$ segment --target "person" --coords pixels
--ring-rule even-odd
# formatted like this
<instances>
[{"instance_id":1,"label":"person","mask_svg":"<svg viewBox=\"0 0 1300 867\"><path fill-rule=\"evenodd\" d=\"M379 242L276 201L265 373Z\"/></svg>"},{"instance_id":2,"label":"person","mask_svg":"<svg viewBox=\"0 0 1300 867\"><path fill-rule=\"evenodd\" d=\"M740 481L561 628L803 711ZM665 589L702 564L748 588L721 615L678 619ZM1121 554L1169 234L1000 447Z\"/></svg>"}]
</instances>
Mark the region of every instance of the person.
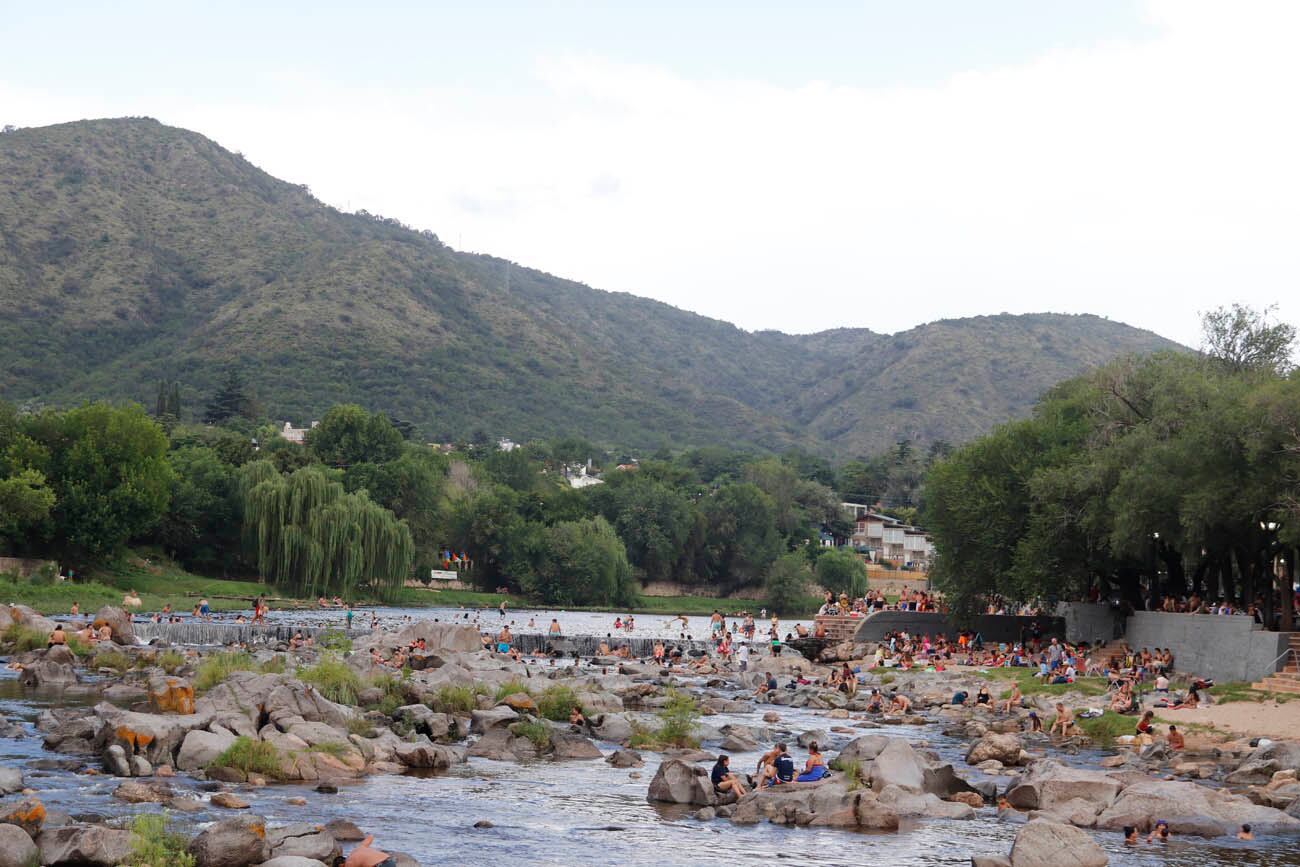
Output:
<instances>
[{"instance_id":1,"label":"person","mask_svg":"<svg viewBox=\"0 0 1300 867\"><path fill-rule=\"evenodd\" d=\"M1136 725L1135 729L1138 736L1150 736L1153 731L1153 727L1154 711L1147 710Z\"/></svg>"},{"instance_id":2,"label":"person","mask_svg":"<svg viewBox=\"0 0 1300 867\"><path fill-rule=\"evenodd\" d=\"M351 604L349 604L345 613L346 625L347 630L351 630L354 617L354 612Z\"/></svg>"},{"instance_id":3,"label":"person","mask_svg":"<svg viewBox=\"0 0 1300 867\"><path fill-rule=\"evenodd\" d=\"M778 683L774 673L769 673L765 682L761 683L755 692L755 696L763 695L771 692L775 692L778 688Z\"/></svg>"},{"instance_id":4,"label":"person","mask_svg":"<svg viewBox=\"0 0 1300 867\"><path fill-rule=\"evenodd\" d=\"M872 713L880 713L883 709L883 697L878 689L873 688L869 697L866 710Z\"/></svg>"},{"instance_id":5,"label":"person","mask_svg":"<svg viewBox=\"0 0 1300 867\"><path fill-rule=\"evenodd\" d=\"M561 635L562 631L558 619L553 617L549 626L549 635Z\"/></svg>"},{"instance_id":6,"label":"person","mask_svg":"<svg viewBox=\"0 0 1300 867\"><path fill-rule=\"evenodd\" d=\"M1169 709L1194 709L1198 706L1200 697L1197 684L1194 682L1189 688L1187 696L1179 703Z\"/></svg>"},{"instance_id":7,"label":"person","mask_svg":"<svg viewBox=\"0 0 1300 867\"><path fill-rule=\"evenodd\" d=\"M1032 733L1038 733L1042 731L1042 721L1034 710L1029 712L1026 722L1028 727L1028 731Z\"/></svg>"},{"instance_id":8,"label":"person","mask_svg":"<svg viewBox=\"0 0 1300 867\"><path fill-rule=\"evenodd\" d=\"M1014 683L1010 694L1006 699L1001 702L1001 708L1003 713L1010 713L1012 707L1020 704L1022 697L1022 693L1018 683Z\"/></svg>"},{"instance_id":9,"label":"person","mask_svg":"<svg viewBox=\"0 0 1300 867\"><path fill-rule=\"evenodd\" d=\"M1125 844L1134 845L1138 843L1137 830L1136 826L1124 826L1123 828L1124 840Z\"/></svg>"},{"instance_id":10,"label":"person","mask_svg":"<svg viewBox=\"0 0 1300 867\"><path fill-rule=\"evenodd\" d=\"M1154 691L1158 693L1168 695L1170 684L1169 678L1162 671L1155 679Z\"/></svg>"},{"instance_id":11,"label":"person","mask_svg":"<svg viewBox=\"0 0 1300 867\"><path fill-rule=\"evenodd\" d=\"M907 696L900 692L894 694L891 698L889 709L889 713L907 713L911 708L911 701Z\"/></svg>"},{"instance_id":12,"label":"person","mask_svg":"<svg viewBox=\"0 0 1300 867\"><path fill-rule=\"evenodd\" d=\"M569 721L570 725L585 726L586 721L579 707L575 703L571 708L569 716Z\"/></svg>"},{"instance_id":13,"label":"person","mask_svg":"<svg viewBox=\"0 0 1300 867\"><path fill-rule=\"evenodd\" d=\"M512 637L508 625L502 627L497 637L497 652L503 654L509 653Z\"/></svg>"},{"instance_id":14,"label":"person","mask_svg":"<svg viewBox=\"0 0 1300 867\"><path fill-rule=\"evenodd\" d=\"M761 757L758 784L760 786L771 786L791 782L794 778L794 765L793 760L788 753L788 747L784 742L780 742L770 751Z\"/></svg>"},{"instance_id":15,"label":"person","mask_svg":"<svg viewBox=\"0 0 1300 867\"><path fill-rule=\"evenodd\" d=\"M951 700L951 704L955 706L964 706L968 698L968 693L964 690L959 690L954 693Z\"/></svg>"},{"instance_id":16,"label":"person","mask_svg":"<svg viewBox=\"0 0 1300 867\"><path fill-rule=\"evenodd\" d=\"M795 782L812 782L822 779L826 774L828 769L816 742L809 743L809 756L803 772L795 778Z\"/></svg>"},{"instance_id":17,"label":"person","mask_svg":"<svg viewBox=\"0 0 1300 867\"><path fill-rule=\"evenodd\" d=\"M79 615L79 604L75 599L71 606L70 611L70 616L75 617Z\"/></svg>"},{"instance_id":18,"label":"person","mask_svg":"<svg viewBox=\"0 0 1300 867\"><path fill-rule=\"evenodd\" d=\"M1057 715L1049 731L1049 735L1054 734L1059 726L1060 732L1062 737L1068 737L1074 725L1074 719L1072 711L1068 710L1061 702L1057 702L1055 706Z\"/></svg>"},{"instance_id":19,"label":"person","mask_svg":"<svg viewBox=\"0 0 1300 867\"><path fill-rule=\"evenodd\" d=\"M747 671L749 665L750 653L750 649L748 643L741 643L736 654L739 664L739 670L742 674Z\"/></svg>"},{"instance_id":20,"label":"person","mask_svg":"<svg viewBox=\"0 0 1300 867\"><path fill-rule=\"evenodd\" d=\"M1183 734L1176 729L1176 726L1171 724L1168 731L1167 741L1170 748L1174 750L1182 750L1185 746L1185 740Z\"/></svg>"},{"instance_id":21,"label":"person","mask_svg":"<svg viewBox=\"0 0 1300 867\"><path fill-rule=\"evenodd\" d=\"M710 774L715 791L719 793L731 793L739 797L747 793L747 789L737 775L729 771L729 756L720 753Z\"/></svg>"},{"instance_id":22,"label":"person","mask_svg":"<svg viewBox=\"0 0 1300 867\"><path fill-rule=\"evenodd\" d=\"M52 647L58 645L67 645L67 640L63 625L61 623L56 625L55 629L51 633L47 643L47 647Z\"/></svg>"},{"instance_id":23,"label":"person","mask_svg":"<svg viewBox=\"0 0 1300 867\"><path fill-rule=\"evenodd\" d=\"M991 695L986 685L982 685L979 690L976 697L976 705L991 707Z\"/></svg>"},{"instance_id":24,"label":"person","mask_svg":"<svg viewBox=\"0 0 1300 867\"><path fill-rule=\"evenodd\" d=\"M1236 835L1237 839L1245 841L1250 841L1254 839L1251 825L1247 823L1242 825Z\"/></svg>"},{"instance_id":25,"label":"person","mask_svg":"<svg viewBox=\"0 0 1300 867\"><path fill-rule=\"evenodd\" d=\"M386 867L397 863L388 853L378 849L372 845L374 841L373 835L369 835L344 859L335 859L335 863L344 867Z\"/></svg>"},{"instance_id":26,"label":"person","mask_svg":"<svg viewBox=\"0 0 1300 867\"><path fill-rule=\"evenodd\" d=\"M1169 824L1166 820L1161 819L1156 824L1148 836L1147 841L1148 843L1158 838L1162 842L1168 842L1170 834Z\"/></svg>"}]
</instances>

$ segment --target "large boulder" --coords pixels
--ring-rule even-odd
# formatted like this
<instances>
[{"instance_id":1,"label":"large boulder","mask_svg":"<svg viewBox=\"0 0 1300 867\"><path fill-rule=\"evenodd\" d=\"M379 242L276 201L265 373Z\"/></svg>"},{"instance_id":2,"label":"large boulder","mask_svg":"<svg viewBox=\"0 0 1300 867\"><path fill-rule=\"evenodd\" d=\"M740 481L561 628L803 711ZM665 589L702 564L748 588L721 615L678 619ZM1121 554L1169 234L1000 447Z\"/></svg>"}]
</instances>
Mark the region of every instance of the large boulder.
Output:
<instances>
[{"instance_id":1,"label":"large boulder","mask_svg":"<svg viewBox=\"0 0 1300 867\"><path fill-rule=\"evenodd\" d=\"M553 758L561 760L586 760L602 758L602 753L591 740L579 734L565 733L552 733L551 738L552 754Z\"/></svg>"},{"instance_id":2,"label":"large boulder","mask_svg":"<svg viewBox=\"0 0 1300 867\"><path fill-rule=\"evenodd\" d=\"M12 605L7 608L9 624L17 624L39 632L49 633L53 631L56 625L55 621L45 617L26 605Z\"/></svg>"},{"instance_id":3,"label":"large boulder","mask_svg":"<svg viewBox=\"0 0 1300 867\"><path fill-rule=\"evenodd\" d=\"M164 675L158 675L150 678L148 685L148 698L152 710L159 713L195 714L195 692L191 683L183 678Z\"/></svg>"},{"instance_id":4,"label":"large boulder","mask_svg":"<svg viewBox=\"0 0 1300 867\"><path fill-rule=\"evenodd\" d=\"M1127 786L1109 807L1096 818L1096 828L1115 830L1130 825L1147 830L1159 819L1168 820L1172 832L1210 837L1234 833L1242 823L1250 823L1255 831L1263 834L1300 833L1300 821L1275 808L1259 805L1242 796L1190 782L1147 780Z\"/></svg>"},{"instance_id":5,"label":"large boulder","mask_svg":"<svg viewBox=\"0 0 1300 867\"><path fill-rule=\"evenodd\" d=\"M1300 742L1276 741L1257 748L1244 759L1239 767L1226 777L1226 782L1233 785L1265 784L1269 782L1274 774L1280 771L1300 769Z\"/></svg>"},{"instance_id":6,"label":"large boulder","mask_svg":"<svg viewBox=\"0 0 1300 867\"><path fill-rule=\"evenodd\" d=\"M111 630L113 643L120 645L136 645L136 640L130 615L120 608L112 606L104 606L95 615L92 625L95 629L100 629L107 624Z\"/></svg>"},{"instance_id":7,"label":"large boulder","mask_svg":"<svg viewBox=\"0 0 1300 867\"><path fill-rule=\"evenodd\" d=\"M40 863L44 865L82 865L86 867L114 867L127 861L132 851L131 834L128 830L118 830L96 825L83 825L75 824L43 830L35 839L39 849Z\"/></svg>"},{"instance_id":8,"label":"large boulder","mask_svg":"<svg viewBox=\"0 0 1300 867\"><path fill-rule=\"evenodd\" d=\"M222 820L208 827L190 841L187 851L195 857L196 867L247 867L265 862L271 855L265 820L258 816L249 815Z\"/></svg>"},{"instance_id":9,"label":"large boulder","mask_svg":"<svg viewBox=\"0 0 1300 867\"><path fill-rule=\"evenodd\" d=\"M487 710L476 710L471 712L471 724L470 728L472 733L485 733L493 729L506 728L512 723L518 720L519 716L512 708L504 705L499 705Z\"/></svg>"},{"instance_id":10,"label":"large boulder","mask_svg":"<svg viewBox=\"0 0 1300 867\"><path fill-rule=\"evenodd\" d=\"M333 859L341 854L341 848L330 832L322 826L303 823L297 823L291 825L269 829L267 833L267 843L271 849L273 858L290 856L308 858L327 863L332 863Z\"/></svg>"},{"instance_id":11,"label":"large boulder","mask_svg":"<svg viewBox=\"0 0 1300 867\"><path fill-rule=\"evenodd\" d=\"M404 743L396 747L394 754L395 759L404 765L413 768L442 770L466 761L466 752L461 748L424 741L425 742Z\"/></svg>"},{"instance_id":12,"label":"large boulder","mask_svg":"<svg viewBox=\"0 0 1300 867\"><path fill-rule=\"evenodd\" d=\"M849 790L847 781L842 778L830 777L817 782L782 784L749 792L739 800L731 810L730 818L737 824L753 824L764 820L779 824L808 825L879 830L892 830L898 827L899 817L891 808L879 801L873 792L861 789Z\"/></svg>"},{"instance_id":13,"label":"large boulder","mask_svg":"<svg viewBox=\"0 0 1300 867\"><path fill-rule=\"evenodd\" d=\"M1019 765L1022 745L1018 734L987 732L968 751L966 758L968 764L977 765L985 761L996 760L1007 766Z\"/></svg>"},{"instance_id":14,"label":"large boulder","mask_svg":"<svg viewBox=\"0 0 1300 867\"><path fill-rule=\"evenodd\" d=\"M936 819L954 819L967 820L975 817L975 809L962 801L946 801L933 794L912 792L892 784L885 787L878 795L879 802L890 808L898 817Z\"/></svg>"},{"instance_id":15,"label":"large boulder","mask_svg":"<svg viewBox=\"0 0 1300 867\"><path fill-rule=\"evenodd\" d=\"M665 759L660 765L649 786L647 797L647 801L705 806L716 806L719 802L719 797L712 784L707 769L676 759Z\"/></svg>"},{"instance_id":16,"label":"large boulder","mask_svg":"<svg viewBox=\"0 0 1300 867\"><path fill-rule=\"evenodd\" d=\"M25 666L19 676L20 683L30 687L62 687L76 684L78 679L74 666L75 658L66 646L55 646L43 651L39 659Z\"/></svg>"},{"instance_id":17,"label":"large boulder","mask_svg":"<svg viewBox=\"0 0 1300 867\"><path fill-rule=\"evenodd\" d=\"M895 786L907 792L918 794L923 793L925 778L925 764L907 741L896 739L891 740L872 762L869 777L871 788L877 792L881 792L888 786Z\"/></svg>"},{"instance_id":18,"label":"large boulder","mask_svg":"<svg viewBox=\"0 0 1300 867\"><path fill-rule=\"evenodd\" d=\"M270 691L264 703L263 710L270 721L285 730L300 722L321 723L343 729L357 714L354 710L326 699L313 687L294 680L288 680Z\"/></svg>"},{"instance_id":19,"label":"large boulder","mask_svg":"<svg viewBox=\"0 0 1300 867\"><path fill-rule=\"evenodd\" d=\"M34 798L28 798L13 804L0 805L0 824L10 824L18 827L33 838L41 829L46 819L47 813L42 802Z\"/></svg>"},{"instance_id":20,"label":"large boulder","mask_svg":"<svg viewBox=\"0 0 1300 867\"><path fill-rule=\"evenodd\" d=\"M883 735L865 735L852 740L839 751L838 757L842 762L855 761L864 764L875 759L888 745L892 739Z\"/></svg>"},{"instance_id":21,"label":"large boulder","mask_svg":"<svg viewBox=\"0 0 1300 867\"><path fill-rule=\"evenodd\" d=\"M624 714L606 713L595 719L592 723L593 734L600 740L621 744L625 743L631 738L633 731L630 720Z\"/></svg>"},{"instance_id":22,"label":"large boulder","mask_svg":"<svg viewBox=\"0 0 1300 867\"><path fill-rule=\"evenodd\" d=\"M1011 867L1107 867L1108 857L1098 844L1086 833L1072 826L1042 819L1035 819L1025 824L1018 831L1010 853Z\"/></svg>"},{"instance_id":23,"label":"large boulder","mask_svg":"<svg viewBox=\"0 0 1300 867\"><path fill-rule=\"evenodd\" d=\"M394 714L395 718L404 722L414 731L427 735L431 740L454 739L460 734L454 718L448 714L436 712L424 704L416 704L399 707Z\"/></svg>"},{"instance_id":24,"label":"large boulder","mask_svg":"<svg viewBox=\"0 0 1300 867\"><path fill-rule=\"evenodd\" d=\"M1022 809L1051 810L1055 805L1075 799L1082 799L1095 804L1102 809L1110 806L1122 788L1121 782L1104 772L1069 767L1052 760L1043 759L1033 762L1026 771L1010 784L1006 797L1013 806Z\"/></svg>"},{"instance_id":25,"label":"large boulder","mask_svg":"<svg viewBox=\"0 0 1300 867\"><path fill-rule=\"evenodd\" d=\"M472 626L429 620L419 620L404 627L395 635L385 632L375 633L357 640L353 645L358 653L368 653L371 647L391 648L408 646L423 637L426 647L425 656L446 656L459 653L473 653L483 649L478 630Z\"/></svg>"},{"instance_id":26,"label":"large boulder","mask_svg":"<svg viewBox=\"0 0 1300 867\"><path fill-rule=\"evenodd\" d=\"M26 832L14 825L8 824L0 824L0 867L36 867L40 862L40 850Z\"/></svg>"},{"instance_id":27,"label":"large boulder","mask_svg":"<svg viewBox=\"0 0 1300 867\"><path fill-rule=\"evenodd\" d=\"M0 796L8 795L19 792L24 788L24 783L22 771L16 768L0 767Z\"/></svg>"},{"instance_id":28,"label":"large boulder","mask_svg":"<svg viewBox=\"0 0 1300 867\"><path fill-rule=\"evenodd\" d=\"M213 763L219 755L235 743L236 737L225 729L217 732L194 730L187 733L177 753L175 766L178 770L189 771L204 769Z\"/></svg>"},{"instance_id":29,"label":"large boulder","mask_svg":"<svg viewBox=\"0 0 1300 867\"><path fill-rule=\"evenodd\" d=\"M189 715L140 713L121 710L111 704L101 703L93 709L102 722L96 741L101 750L115 744L121 746L127 756L140 755L153 765L171 764L175 753L189 732L206 727L209 718L199 713Z\"/></svg>"}]
</instances>

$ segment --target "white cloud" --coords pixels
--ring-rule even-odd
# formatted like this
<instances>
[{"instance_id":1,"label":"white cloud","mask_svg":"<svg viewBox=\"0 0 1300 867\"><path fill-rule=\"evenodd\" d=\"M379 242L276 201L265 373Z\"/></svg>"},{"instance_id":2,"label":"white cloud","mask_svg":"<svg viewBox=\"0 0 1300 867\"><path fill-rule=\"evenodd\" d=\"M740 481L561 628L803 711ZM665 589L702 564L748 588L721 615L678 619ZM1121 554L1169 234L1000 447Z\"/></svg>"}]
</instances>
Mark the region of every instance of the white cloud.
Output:
<instances>
[{"instance_id":1,"label":"white cloud","mask_svg":"<svg viewBox=\"0 0 1300 867\"><path fill-rule=\"evenodd\" d=\"M381 213L436 232L452 245L493 253L604 288L631 291L744 325L802 331L848 325L893 331L937 318L1005 311L1095 312L1194 342L1198 311L1229 301L1280 302L1283 317L1300 323L1300 115L1293 111L1300 59L1291 42L1300 30L1300 3L1218 3L1165 0L1149 8L1162 33L1150 40L1052 52L1028 64L959 75L937 87L864 89L817 82L791 89L754 81L697 81L595 57L541 58L524 91L415 86L397 91L328 91L288 78L236 102L204 103L173 97L105 102L0 90L0 99L26 124L109 114L148 114L202 131L288 181L304 182L331 204Z\"/></svg>"}]
</instances>

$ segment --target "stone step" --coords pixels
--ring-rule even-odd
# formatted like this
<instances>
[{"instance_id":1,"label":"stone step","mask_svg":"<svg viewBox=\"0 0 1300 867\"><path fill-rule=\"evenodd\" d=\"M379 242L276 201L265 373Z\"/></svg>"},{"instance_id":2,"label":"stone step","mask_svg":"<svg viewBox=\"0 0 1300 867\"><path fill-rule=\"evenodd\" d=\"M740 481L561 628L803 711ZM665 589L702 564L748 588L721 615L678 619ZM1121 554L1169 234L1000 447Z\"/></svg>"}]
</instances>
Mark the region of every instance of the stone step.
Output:
<instances>
[{"instance_id":1,"label":"stone step","mask_svg":"<svg viewBox=\"0 0 1300 867\"><path fill-rule=\"evenodd\" d=\"M1300 695L1300 682L1271 677L1265 679L1260 682L1252 684L1253 689L1273 692L1277 692Z\"/></svg>"}]
</instances>

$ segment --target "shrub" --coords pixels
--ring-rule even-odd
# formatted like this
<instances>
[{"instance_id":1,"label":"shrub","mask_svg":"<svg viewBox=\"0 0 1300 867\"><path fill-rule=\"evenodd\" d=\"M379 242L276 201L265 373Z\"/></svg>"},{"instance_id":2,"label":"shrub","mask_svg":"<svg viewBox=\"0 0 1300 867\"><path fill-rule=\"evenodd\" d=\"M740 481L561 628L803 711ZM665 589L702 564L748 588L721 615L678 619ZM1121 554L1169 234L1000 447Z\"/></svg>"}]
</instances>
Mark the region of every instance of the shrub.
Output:
<instances>
[{"instance_id":1,"label":"shrub","mask_svg":"<svg viewBox=\"0 0 1300 867\"><path fill-rule=\"evenodd\" d=\"M632 734L629 739L629 747L636 749L641 748L654 749L659 747L660 745L656 732L649 729L640 723L635 721L631 723Z\"/></svg>"},{"instance_id":2,"label":"shrub","mask_svg":"<svg viewBox=\"0 0 1300 867\"><path fill-rule=\"evenodd\" d=\"M501 702L504 698L517 693L530 694L530 688L524 683L518 680L511 680L499 686L495 692L493 702L497 703Z\"/></svg>"},{"instance_id":3,"label":"shrub","mask_svg":"<svg viewBox=\"0 0 1300 867\"><path fill-rule=\"evenodd\" d=\"M20 653L47 647L49 637L47 633L14 623L9 626L0 638L0 642L9 653Z\"/></svg>"},{"instance_id":4,"label":"shrub","mask_svg":"<svg viewBox=\"0 0 1300 867\"><path fill-rule=\"evenodd\" d=\"M699 746L699 740L693 735L695 726L700 716L700 711L695 701L689 694L672 689L668 690L668 702L658 715L661 721L657 734L661 743L671 746L695 748Z\"/></svg>"},{"instance_id":5,"label":"shrub","mask_svg":"<svg viewBox=\"0 0 1300 867\"><path fill-rule=\"evenodd\" d=\"M281 674L285 672L287 667L285 656L277 654L264 662L259 666L261 673L268 674Z\"/></svg>"},{"instance_id":6,"label":"shrub","mask_svg":"<svg viewBox=\"0 0 1300 867\"><path fill-rule=\"evenodd\" d=\"M130 828L132 852L126 864L130 867L195 867L195 857L186 851L189 839L184 835L167 829L166 814L161 813L139 814L133 818Z\"/></svg>"},{"instance_id":7,"label":"shrub","mask_svg":"<svg viewBox=\"0 0 1300 867\"><path fill-rule=\"evenodd\" d=\"M352 642L342 630L330 629L322 632L316 638L316 645L323 649L341 653L350 652L353 647Z\"/></svg>"},{"instance_id":8,"label":"shrub","mask_svg":"<svg viewBox=\"0 0 1300 867\"><path fill-rule=\"evenodd\" d=\"M547 688L538 700L539 713L546 719L562 722L568 722L571 710L576 707L581 711L581 705L574 691L568 685L556 684Z\"/></svg>"},{"instance_id":9,"label":"shrub","mask_svg":"<svg viewBox=\"0 0 1300 867\"><path fill-rule=\"evenodd\" d=\"M342 759L348 752L348 747L342 743L336 742L321 742L309 746L307 751L326 754L338 759Z\"/></svg>"},{"instance_id":10,"label":"shrub","mask_svg":"<svg viewBox=\"0 0 1300 867\"><path fill-rule=\"evenodd\" d=\"M316 665L299 669L296 676L300 681L312 685L326 698L334 702L347 705L356 705L362 684L359 676L339 657L330 654L322 657Z\"/></svg>"},{"instance_id":11,"label":"shrub","mask_svg":"<svg viewBox=\"0 0 1300 867\"><path fill-rule=\"evenodd\" d=\"M187 664L186 658L180 652L173 650L168 650L158 655L155 663L160 667L169 675L173 675Z\"/></svg>"},{"instance_id":12,"label":"shrub","mask_svg":"<svg viewBox=\"0 0 1300 867\"><path fill-rule=\"evenodd\" d=\"M212 761L209 767L225 767L237 769L246 774L260 774L267 777L278 779L282 776L283 759L276 747L271 742L259 741L241 735L236 738L235 742Z\"/></svg>"},{"instance_id":13,"label":"shrub","mask_svg":"<svg viewBox=\"0 0 1300 867\"><path fill-rule=\"evenodd\" d=\"M866 786L866 780L863 774L860 762L856 760L842 760L837 757L828 764L831 769L843 773L848 783L848 790L852 791Z\"/></svg>"},{"instance_id":14,"label":"shrub","mask_svg":"<svg viewBox=\"0 0 1300 867\"><path fill-rule=\"evenodd\" d=\"M91 656L94 652L93 647L87 642L83 640L75 634L69 633L66 637L67 646L74 656L80 659L84 659Z\"/></svg>"},{"instance_id":15,"label":"shrub","mask_svg":"<svg viewBox=\"0 0 1300 867\"><path fill-rule=\"evenodd\" d=\"M237 671L254 671L259 668L251 655L245 652L226 652L207 657L200 665L194 677L195 692L202 693L220 684L231 674Z\"/></svg>"},{"instance_id":16,"label":"shrub","mask_svg":"<svg viewBox=\"0 0 1300 867\"><path fill-rule=\"evenodd\" d=\"M348 719L347 724L347 729L350 734L354 734L364 738L372 737L375 732L375 725L363 717L353 717Z\"/></svg>"},{"instance_id":17,"label":"shrub","mask_svg":"<svg viewBox=\"0 0 1300 867\"><path fill-rule=\"evenodd\" d=\"M435 696L435 709L446 714L456 712L467 713L477 708L477 693L475 689L465 686L458 686L446 685L439 688Z\"/></svg>"},{"instance_id":18,"label":"shrub","mask_svg":"<svg viewBox=\"0 0 1300 867\"><path fill-rule=\"evenodd\" d=\"M550 734L549 729L545 723L538 720L525 720L513 723L509 727L509 731L516 736L526 738L532 742L540 753L550 746Z\"/></svg>"},{"instance_id":19,"label":"shrub","mask_svg":"<svg viewBox=\"0 0 1300 867\"><path fill-rule=\"evenodd\" d=\"M98 669L110 669L121 675L133 667L133 661L123 653L117 650L99 651L92 660L91 667Z\"/></svg>"},{"instance_id":20,"label":"shrub","mask_svg":"<svg viewBox=\"0 0 1300 867\"><path fill-rule=\"evenodd\" d=\"M1107 710L1099 717L1084 719L1076 718L1077 725L1093 741L1102 747L1109 748L1118 736L1134 733L1135 722L1134 718L1122 715Z\"/></svg>"}]
</instances>

